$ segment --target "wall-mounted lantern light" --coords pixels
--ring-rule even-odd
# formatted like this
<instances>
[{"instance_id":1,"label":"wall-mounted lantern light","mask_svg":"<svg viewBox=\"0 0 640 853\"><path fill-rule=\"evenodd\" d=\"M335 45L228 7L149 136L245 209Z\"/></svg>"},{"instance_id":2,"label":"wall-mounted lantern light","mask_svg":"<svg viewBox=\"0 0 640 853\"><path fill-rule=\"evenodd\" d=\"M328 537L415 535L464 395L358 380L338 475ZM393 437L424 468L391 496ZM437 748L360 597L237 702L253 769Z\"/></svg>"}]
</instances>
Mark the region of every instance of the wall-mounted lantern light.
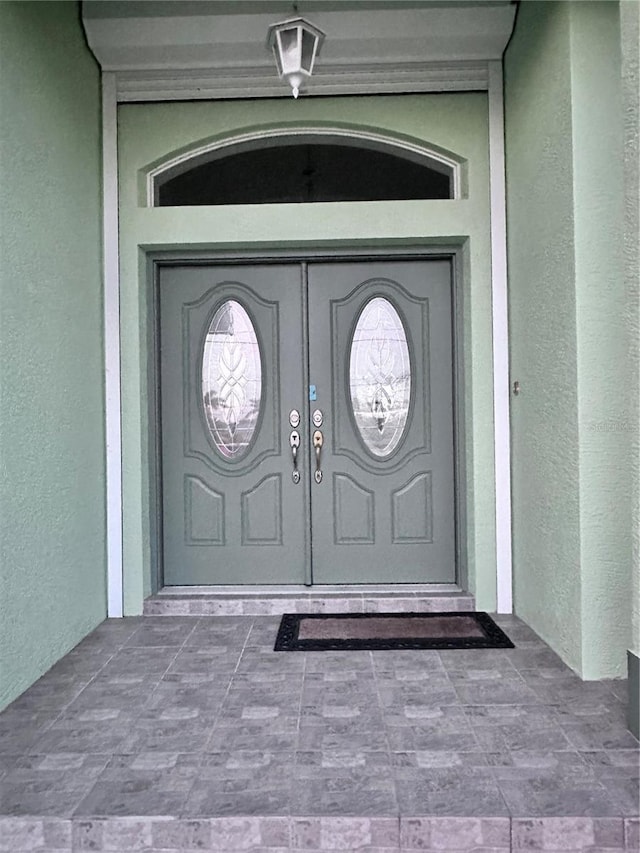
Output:
<instances>
[{"instance_id":1,"label":"wall-mounted lantern light","mask_svg":"<svg viewBox=\"0 0 640 853\"><path fill-rule=\"evenodd\" d=\"M273 50L280 78L286 81L291 87L294 98L298 97L301 87L312 75L315 60L318 54L325 35L321 30L301 17L296 17L273 25L269 28L267 41L268 47Z\"/></svg>"}]
</instances>

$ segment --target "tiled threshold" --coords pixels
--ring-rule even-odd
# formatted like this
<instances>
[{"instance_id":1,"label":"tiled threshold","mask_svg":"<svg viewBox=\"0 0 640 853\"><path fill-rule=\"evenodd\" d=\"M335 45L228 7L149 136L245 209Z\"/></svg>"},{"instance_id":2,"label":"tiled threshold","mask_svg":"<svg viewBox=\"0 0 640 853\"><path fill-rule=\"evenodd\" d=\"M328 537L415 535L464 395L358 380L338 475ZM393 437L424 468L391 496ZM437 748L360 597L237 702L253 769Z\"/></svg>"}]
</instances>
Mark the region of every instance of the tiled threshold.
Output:
<instances>
[{"instance_id":1,"label":"tiled threshold","mask_svg":"<svg viewBox=\"0 0 640 853\"><path fill-rule=\"evenodd\" d=\"M496 853L502 851L543 851L547 853L630 853L639 849L639 822L637 818L617 818L553 817L549 818L409 817L392 818L334 817L258 817L254 816L187 820L139 817L81 820L10 818L0 819L0 850L4 853L68 853L91 851L154 853L177 853L181 851L206 851L263 853L357 851L372 853L401 853L405 851L431 851L438 853Z\"/></svg>"},{"instance_id":2,"label":"tiled threshold","mask_svg":"<svg viewBox=\"0 0 640 853\"><path fill-rule=\"evenodd\" d=\"M445 584L406 585L323 586L319 587L289 586L276 587L270 586L166 587L144 602L144 615L202 616L217 615L236 616L278 615L285 612L304 613L420 612L469 611L475 610L475 598L454 585Z\"/></svg>"}]
</instances>

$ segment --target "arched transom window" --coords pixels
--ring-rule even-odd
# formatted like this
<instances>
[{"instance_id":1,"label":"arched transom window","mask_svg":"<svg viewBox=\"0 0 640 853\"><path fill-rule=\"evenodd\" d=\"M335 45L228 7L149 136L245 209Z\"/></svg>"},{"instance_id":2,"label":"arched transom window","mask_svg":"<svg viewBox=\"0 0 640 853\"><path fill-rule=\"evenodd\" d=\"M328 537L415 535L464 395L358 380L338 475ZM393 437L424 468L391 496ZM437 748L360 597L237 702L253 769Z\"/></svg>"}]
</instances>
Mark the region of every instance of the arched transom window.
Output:
<instances>
[{"instance_id":1,"label":"arched transom window","mask_svg":"<svg viewBox=\"0 0 640 853\"><path fill-rule=\"evenodd\" d=\"M349 135L314 131L271 133L236 139L188 153L158 167L149 173L149 202L151 206L177 206L429 199L451 199L459 197L459 163L449 156L408 143L400 143L370 134Z\"/></svg>"}]
</instances>

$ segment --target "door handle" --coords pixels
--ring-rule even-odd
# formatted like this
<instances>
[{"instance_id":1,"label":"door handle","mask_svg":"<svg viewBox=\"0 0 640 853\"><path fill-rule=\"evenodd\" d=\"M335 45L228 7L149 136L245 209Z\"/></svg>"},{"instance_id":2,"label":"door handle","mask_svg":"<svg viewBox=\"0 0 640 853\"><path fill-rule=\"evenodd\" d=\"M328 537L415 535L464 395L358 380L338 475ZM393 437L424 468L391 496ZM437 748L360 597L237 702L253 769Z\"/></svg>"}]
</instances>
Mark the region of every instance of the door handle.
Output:
<instances>
[{"instance_id":1,"label":"door handle","mask_svg":"<svg viewBox=\"0 0 640 853\"><path fill-rule=\"evenodd\" d=\"M300 473L298 469L298 449L300 445L300 436L297 430L292 430L290 437L290 444L292 455L293 468L292 477L294 484L298 484L300 481Z\"/></svg>"},{"instance_id":2,"label":"door handle","mask_svg":"<svg viewBox=\"0 0 640 853\"><path fill-rule=\"evenodd\" d=\"M316 469L314 475L315 483L320 484L321 483L323 474L321 468L321 454L323 443L323 433L319 430L315 430L313 434L312 440L315 451L316 461Z\"/></svg>"}]
</instances>

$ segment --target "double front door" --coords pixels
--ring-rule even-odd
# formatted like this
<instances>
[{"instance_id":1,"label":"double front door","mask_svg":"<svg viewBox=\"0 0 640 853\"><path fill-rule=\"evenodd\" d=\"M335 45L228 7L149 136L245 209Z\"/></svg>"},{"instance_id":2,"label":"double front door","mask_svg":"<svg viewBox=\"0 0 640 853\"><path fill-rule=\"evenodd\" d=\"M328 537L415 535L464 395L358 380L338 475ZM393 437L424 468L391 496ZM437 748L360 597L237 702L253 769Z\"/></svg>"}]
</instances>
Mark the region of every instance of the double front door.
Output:
<instances>
[{"instance_id":1,"label":"double front door","mask_svg":"<svg viewBox=\"0 0 640 853\"><path fill-rule=\"evenodd\" d=\"M164 584L326 584L455 582L451 265L445 258L421 261L339 262L165 266L160 269L160 353Z\"/></svg>"}]
</instances>

